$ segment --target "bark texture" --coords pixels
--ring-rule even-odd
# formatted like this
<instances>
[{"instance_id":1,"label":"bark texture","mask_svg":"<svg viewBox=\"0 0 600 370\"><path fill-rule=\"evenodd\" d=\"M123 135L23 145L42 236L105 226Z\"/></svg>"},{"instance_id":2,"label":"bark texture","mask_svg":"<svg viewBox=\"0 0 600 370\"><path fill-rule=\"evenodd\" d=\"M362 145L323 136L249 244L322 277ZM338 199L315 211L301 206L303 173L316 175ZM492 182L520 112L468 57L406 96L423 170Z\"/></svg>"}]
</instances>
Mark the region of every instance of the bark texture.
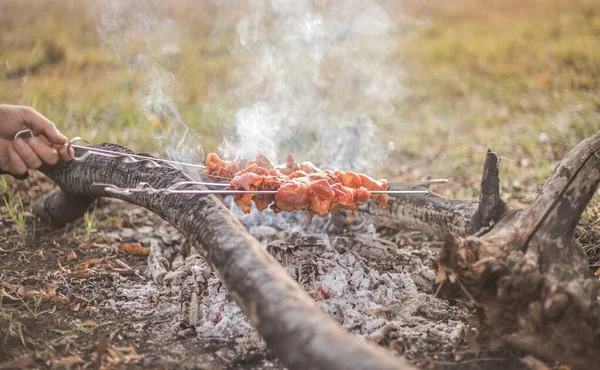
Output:
<instances>
[{"instance_id":1,"label":"bark texture","mask_svg":"<svg viewBox=\"0 0 600 370\"><path fill-rule=\"evenodd\" d=\"M95 198L91 196L73 196L61 190L60 188L57 188L44 195L33 204L33 212L46 223L56 226L62 226L81 217L93 203Z\"/></svg>"},{"instance_id":2,"label":"bark texture","mask_svg":"<svg viewBox=\"0 0 600 370\"><path fill-rule=\"evenodd\" d=\"M600 313L598 299L599 286L597 280L587 279L588 259L573 234L583 211L595 193L600 182L600 133L581 143L566 156L529 207L507 215L487 234L480 238L471 237L463 238L451 233L446 239L438 262L438 279L447 285L460 285L481 308L488 323L497 335L503 336L516 347L550 360L560 361L576 368L596 368L600 359Z\"/></svg>"},{"instance_id":3,"label":"bark texture","mask_svg":"<svg viewBox=\"0 0 600 370\"><path fill-rule=\"evenodd\" d=\"M588 260L573 234L583 211L597 190L600 182L600 133L583 142L570 152L555 170L531 206L520 210L508 210L499 195L498 156L488 151L484 167L479 202L451 200L436 195L393 197L385 210L373 206L366 209L378 225L399 228L412 228L446 239L438 259L438 279L446 288L459 287L466 297L476 302L493 332L516 347L547 359L563 362L575 368L595 368L600 360L600 307L598 302L599 282L587 278ZM156 212L181 230L198 248L218 272L236 300L275 353L289 368L393 368L405 365L348 336L318 310L302 291L225 210L215 197L143 195L117 196ZM103 189L90 186L94 182L110 182L123 187L131 187L144 180L156 187L164 187L187 178L178 171L162 167L150 171L142 164L100 157L85 163L73 163L43 170L71 196L86 197L109 196ZM55 191L44 202L56 202L57 206L45 209L68 210L67 198ZM125 149L108 145L109 149Z\"/></svg>"},{"instance_id":4,"label":"bark texture","mask_svg":"<svg viewBox=\"0 0 600 370\"><path fill-rule=\"evenodd\" d=\"M248 317L274 354L290 369L413 369L403 358L396 358L377 347L350 335L318 308L314 302L270 255L263 250L258 241L249 235L244 228L214 196L190 195L132 194L127 195L110 193L93 183L109 183L121 187L134 187L141 182L146 182L157 188L167 187L177 182L191 180L176 169L158 166L150 160L139 162L125 156L117 158L93 156L81 162L73 161L55 166L42 168L42 172L58 184L63 192L53 192L44 199L45 206L40 209L52 210L67 209L72 198L86 199L98 197L113 197L144 207L156 213L180 230L219 275L232 297ZM112 144L102 144L102 149L131 153L126 148ZM47 221L60 220L55 215ZM52 215L53 211L44 213Z\"/></svg>"},{"instance_id":5,"label":"bark texture","mask_svg":"<svg viewBox=\"0 0 600 370\"><path fill-rule=\"evenodd\" d=\"M373 202L369 202L366 212L372 214L375 225L400 229L407 228L414 229L435 237L442 238L451 233L462 236L474 234L483 229L484 231L492 226L507 213L507 208L504 202L500 199L499 186L499 159L496 153L488 151L484 165L481 183L481 190L479 202L467 200L458 200L450 199L431 193L424 195L402 195L390 197L387 208L382 208Z\"/></svg>"}]
</instances>

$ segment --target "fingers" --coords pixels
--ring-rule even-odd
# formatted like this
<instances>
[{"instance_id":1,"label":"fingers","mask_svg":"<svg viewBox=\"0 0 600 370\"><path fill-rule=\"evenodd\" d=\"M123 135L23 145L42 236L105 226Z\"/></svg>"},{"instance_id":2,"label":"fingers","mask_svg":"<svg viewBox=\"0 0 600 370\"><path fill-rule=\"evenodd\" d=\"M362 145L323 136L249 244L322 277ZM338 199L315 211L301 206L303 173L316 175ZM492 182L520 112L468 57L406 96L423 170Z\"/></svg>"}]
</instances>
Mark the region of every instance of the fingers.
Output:
<instances>
[{"instance_id":1,"label":"fingers","mask_svg":"<svg viewBox=\"0 0 600 370\"><path fill-rule=\"evenodd\" d=\"M13 149L19 156L26 165L28 169L29 168L38 169L42 164L42 160L38 157L37 153L33 150L31 146L22 139L16 139L13 143Z\"/></svg>"},{"instance_id":2,"label":"fingers","mask_svg":"<svg viewBox=\"0 0 600 370\"><path fill-rule=\"evenodd\" d=\"M70 154L67 145L58 145L54 144L58 149L51 146L45 136L41 136L26 139L20 138L13 140L4 140L0 139L0 168L4 171L13 174L13 176L26 175L29 169L37 169L44 163L53 165L58 162L59 158L67 160L72 159L73 155L73 149Z\"/></svg>"},{"instance_id":3,"label":"fingers","mask_svg":"<svg viewBox=\"0 0 600 370\"><path fill-rule=\"evenodd\" d=\"M48 145L52 146L54 149L58 151L59 158L65 161L69 161L73 158L75 154L73 148L68 148L70 147L66 144L60 145L55 144L51 144L44 136L39 136L38 138Z\"/></svg>"},{"instance_id":4,"label":"fingers","mask_svg":"<svg viewBox=\"0 0 600 370\"><path fill-rule=\"evenodd\" d=\"M47 144L46 140L36 137L24 140L20 138L14 140L12 147L28 168L37 169L41 167L42 163L53 165L57 163L59 159L59 155L57 150Z\"/></svg>"},{"instance_id":5,"label":"fingers","mask_svg":"<svg viewBox=\"0 0 600 370\"><path fill-rule=\"evenodd\" d=\"M24 146L28 146L35 153L33 153L37 158L40 162L39 164L41 167L41 161L48 164L53 165L57 163L59 159L58 151L37 137L32 138L24 140L17 139L14 143L15 148L20 155L21 155L17 147L18 144ZM29 166L29 163L26 158L22 156L22 157ZM34 160L34 164L38 162ZM37 168L35 167L29 167L32 168Z\"/></svg>"},{"instance_id":6,"label":"fingers","mask_svg":"<svg viewBox=\"0 0 600 370\"><path fill-rule=\"evenodd\" d=\"M58 150L58 152L61 160L62 159L64 161L68 161L74 158L74 150L66 145L62 145Z\"/></svg>"},{"instance_id":7,"label":"fingers","mask_svg":"<svg viewBox=\"0 0 600 370\"><path fill-rule=\"evenodd\" d=\"M22 175L27 173L27 166L13 147L9 145L8 150L9 163L6 170L10 173L16 175Z\"/></svg>"},{"instance_id":8,"label":"fingers","mask_svg":"<svg viewBox=\"0 0 600 370\"><path fill-rule=\"evenodd\" d=\"M21 111L21 117L24 124L36 134L42 134L53 144L67 144L67 138L61 134L53 123L35 110L29 107L24 107Z\"/></svg>"}]
</instances>

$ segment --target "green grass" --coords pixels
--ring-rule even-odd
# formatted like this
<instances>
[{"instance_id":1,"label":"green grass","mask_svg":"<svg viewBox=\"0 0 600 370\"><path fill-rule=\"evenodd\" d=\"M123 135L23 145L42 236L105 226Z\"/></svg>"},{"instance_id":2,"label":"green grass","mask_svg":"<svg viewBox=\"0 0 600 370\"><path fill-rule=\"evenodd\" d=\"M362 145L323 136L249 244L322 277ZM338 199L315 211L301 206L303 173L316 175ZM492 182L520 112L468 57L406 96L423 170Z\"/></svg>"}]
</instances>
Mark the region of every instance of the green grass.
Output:
<instances>
[{"instance_id":1,"label":"green grass","mask_svg":"<svg viewBox=\"0 0 600 370\"><path fill-rule=\"evenodd\" d=\"M11 187L8 181L8 177L6 176L0 176L0 195L3 197L8 195L11 191Z\"/></svg>"},{"instance_id":2,"label":"green grass","mask_svg":"<svg viewBox=\"0 0 600 370\"><path fill-rule=\"evenodd\" d=\"M92 235L96 233L98 225L98 221L95 215L96 210L96 206L91 210L87 211L84 215L85 240L89 242Z\"/></svg>"},{"instance_id":3,"label":"green grass","mask_svg":"<svg viewBox=\"0 0 600 370\"><path fill-rule=\"evenodd\" d=\"M26 216L23 204L22 199L19 194L16 200L13 196L11 192L7 192L4 198L4 203L10 219L13 223L17 233L22 239L23 244L28 233L27 231Z\"/></svg>"},{"instance_id":4,"label":"green grass","mask_svg":"<svg viewBox=\"0 0 600 370\"><path fill-rule=\"evenodd\" d=\"M600 3L589 0L455 0L450 2L408 0L403 7L389 6L392 18L402 22L393 56L403 66L397 70L407 94L394 102L395 115L391 121L377 121L397 149L392 161L416 162L425 173L462 180L453 190L454 195L473 196L475 190L458 188L464 184L476 184L486 149L491 148L506 159L502 164L503 189L510 190L515 182L540 182L548 176L559 159L580 140L597 132L600 125L600 47ZM30 3L9 0L0 3L0 101L34 106L57 123L68 137L81 136L94 143L105 141L123 143L134 150L159 151L164 148L153 138L152 126L143 112L141 91L151 82L103 45L95 32L100 2L36 0ZM164 16L175 19L182 33L178 43L181 50L175 57L158 60L173 72L177 83L171 93L191 130L200 136L205 151L214 151L224 136L233 133L231 120L237 106L229 93L244 77L233 73L235 66L244 62L231 56L230 49L236 40L235 25L243 9L221 12L210 2L190 4L176 1L167 6ZM129 40L126 56L143 48L143 40ZM323 65L324 70L335 70L335 65ZM412 22L400 21L407 14ZM383 169L379 174L389 176Z\"/></svg>"},{"instance_id":5,"label":"green grass","mask_svg":"<svg viewBox=\"0 0 600 370\"><path fill-rule=\"evenodd\" d=\"M0 328L2 333L2 345L0 349L2 352L7 343L10 338L18 338L25 349L27 348L24 337L23 332L23 325L14 317L13 313L7 310L3 305L3 300L2 293L0 290Z\"/></svg>"},{"instance_id":6,"label":"green grass","mask_svg":"<svg viewBox=\"0 0 600 370\"><path fill-rule=\"evenodd\" d=\"M37 320L40 315L44 313L51 312L51 310L40 312L39 309L42 299L42 297L34 294L28 304L23 298L19 296L19 298L26 309L34 320Z\"/></svg>"},{"instance_id":7,"label":"green grass","mask_svg":"<svg viewBox=\"0 0 600 370\"><path fill-rule=\"evenodd\" d=\"M597 132L600 127L600 117L597 113L600 103L598 73L600 69L600 3L589 1L535 1L495 0L473 1L462 0L444 3L428 1L412 2L411 13L428 20L422 24L420 35L407 41L399 55L410 55L411 77L411 104L404 107L401 114L416 125L405 127L410 133L402 148L415 156L421 155L423 146L440 153L432 164L432 170L452 169L462 177L474 172L473 164L480 165L484 151L491 148L511 160L503 162L503 178L509 182L524 179L541 180L547 176L565 151L584 138Z\"/></svg>"}]
</instances>

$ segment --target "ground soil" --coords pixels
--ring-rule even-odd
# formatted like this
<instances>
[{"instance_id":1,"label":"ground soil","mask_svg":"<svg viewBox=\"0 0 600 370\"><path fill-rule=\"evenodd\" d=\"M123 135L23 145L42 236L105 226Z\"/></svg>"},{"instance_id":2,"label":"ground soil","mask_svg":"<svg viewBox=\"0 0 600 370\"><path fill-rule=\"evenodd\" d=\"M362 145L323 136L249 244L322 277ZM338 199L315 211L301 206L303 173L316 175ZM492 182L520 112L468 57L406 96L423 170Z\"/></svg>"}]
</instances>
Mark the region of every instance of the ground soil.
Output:
<instances>
[{"instance_id":1,"label":"ground soil","mask_svg":"<svg viewBox=\"0 0 600 370\"><path fill-rule=\"evenodd\" d=\"M182 325L182 287L175 283L159 285L145 274L147 252L154 247L168 248L185 246L185 241L178 232L151 213L119 201L99 201L94 214L57 230L38 224L28 211L31 201L53 186L43 177L35 175L23 182L10 182L3 199L13 206L20 195L26 226L23 233L18 231L18 222L5 206L0 214L0 224L4 233L0 240L0 368L59 368L82 369L188 368L207 369L242 368L266 369L283 367L270 353L211 271L204 270L206 284L198 296L197 324L191 328ZM434 262L440 243L413 232L398 230L375 230L360 220L307 221L300 219L287 220L285 226L262 216L240 216L246 226L304 287L322 307L347 329L406 357L423 368L453 369L458 368L524 368L521 360L526 354L511 351L494 338L486 338L485 329L479 325L474 307L460 302L435 297ZM590 205L577 232L590 257L590 276L600 267L600 241L597 201ZM189 262L201 269L208 269L200 258ZM290 227L290 222L305 225ZM380 244L388 249L382 254Z\"/></svg>"}]
</instances>

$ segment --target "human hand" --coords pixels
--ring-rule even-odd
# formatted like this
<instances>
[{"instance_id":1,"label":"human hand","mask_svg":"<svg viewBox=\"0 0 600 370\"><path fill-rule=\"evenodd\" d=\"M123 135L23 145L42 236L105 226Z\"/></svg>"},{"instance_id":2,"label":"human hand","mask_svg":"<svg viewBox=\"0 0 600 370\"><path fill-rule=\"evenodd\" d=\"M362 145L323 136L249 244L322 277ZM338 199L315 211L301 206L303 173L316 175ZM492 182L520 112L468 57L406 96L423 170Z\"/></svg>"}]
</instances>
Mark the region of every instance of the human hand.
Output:
<instances>
[{"instance_id":1,"label":"human hand","mask_svg":"<svg viewBox=\"0 0 600 370\"><path fill-rule=\"evenodd\" d=\"M5 105L0 105L0 170L17 176L26 174L28 169L37 169L44 163L52 165L57 163L59 159L67 161L73 158L73 154L67 146L67 138L61 134L53 123L32 108L23 106ZM34 137L20 138L14 138L16 133L26 129L30 129Z\"/></svg>"}]
</instances>

